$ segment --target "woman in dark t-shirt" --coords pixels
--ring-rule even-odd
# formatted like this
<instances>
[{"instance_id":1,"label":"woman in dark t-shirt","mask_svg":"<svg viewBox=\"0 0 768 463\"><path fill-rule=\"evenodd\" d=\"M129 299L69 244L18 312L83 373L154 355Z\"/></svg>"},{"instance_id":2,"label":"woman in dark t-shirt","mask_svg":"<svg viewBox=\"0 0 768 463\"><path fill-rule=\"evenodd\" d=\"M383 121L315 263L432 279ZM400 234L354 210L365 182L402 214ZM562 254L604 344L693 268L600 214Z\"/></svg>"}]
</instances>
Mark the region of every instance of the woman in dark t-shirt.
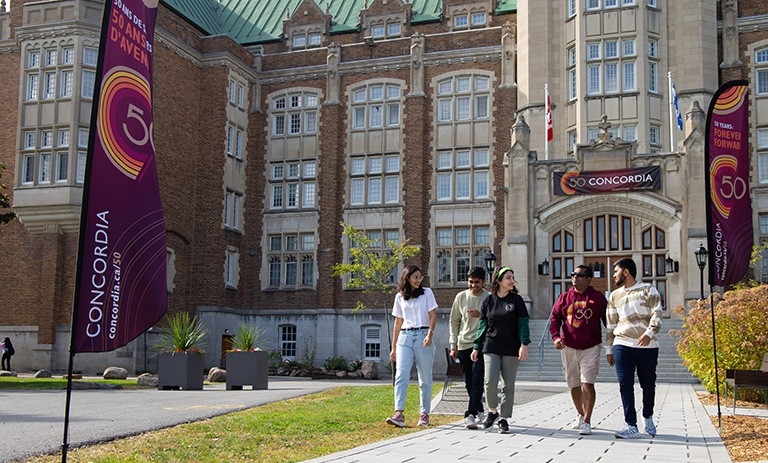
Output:
<instances>
[{"instance_id":1,"label":"woman in dark t-shirt","mask_svg":"<svg viewBox=\"0 0 768 463\"><path fill-rule=\"evenodd\" d=\"M477 335L471 357L473 361L478 361L481 350L485 367L485 393L488 409L483 425L486 429L491 427L498 418L498 429L500 433L509 433L509 420L513 412L515 380L519 362L527 359L530 340L529 323L529 316L523 300L515 286L514 271L509 267L501 267L493 279L491 295L483 302ZM499 393L498 389L499 375L504 381L499 412Z\"/></svg>"}]
</instances>

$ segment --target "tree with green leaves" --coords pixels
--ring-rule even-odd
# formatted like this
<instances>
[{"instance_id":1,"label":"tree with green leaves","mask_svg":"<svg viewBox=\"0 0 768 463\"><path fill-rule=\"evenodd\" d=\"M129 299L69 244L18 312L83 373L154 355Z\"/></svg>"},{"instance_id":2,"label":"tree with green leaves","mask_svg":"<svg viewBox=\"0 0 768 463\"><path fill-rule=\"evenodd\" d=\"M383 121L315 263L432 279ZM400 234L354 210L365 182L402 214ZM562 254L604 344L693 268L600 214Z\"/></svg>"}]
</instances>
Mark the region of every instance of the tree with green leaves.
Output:
<instances>
[{"instance_id":1,"label":"tree with green leaves","mask_svg":"<svg viewBox=\"0 0 768 463\"><path fill-rule=\"evenodd\" d=\"M12 211L5 212L3 209L10 209L10 195L5 192L7 186L0 181L0 224L8 223L16 217ZM0 161L0 177L5 168L4 164Z\"/></svg>"},{"instance_id":2,"label":"tree with green leaves","mask_svg":"<svg viewBox=\"0 0 768 463\"><path fill-rule=\"evenodd\" d=\"M387 308L386 299L391 298L396 286L397 275L393 280L391 276L394 270L405 260L416 255L421 249L417 246L408 244L407 239L401 242L389 241L382 247L378 239L370 237L365 232L342 222L343 233L349 240L349 258L347 263L335 263L332 268L332 276L337 277L346 277L345 287L351 289L362 289L362 294L373 294L374 303L383 308L387 325L389 348L391 352L392 335L389 323L389 312ZM368 308L359 299L356 303L355 311Z\"/></svg>"}]
</instances>

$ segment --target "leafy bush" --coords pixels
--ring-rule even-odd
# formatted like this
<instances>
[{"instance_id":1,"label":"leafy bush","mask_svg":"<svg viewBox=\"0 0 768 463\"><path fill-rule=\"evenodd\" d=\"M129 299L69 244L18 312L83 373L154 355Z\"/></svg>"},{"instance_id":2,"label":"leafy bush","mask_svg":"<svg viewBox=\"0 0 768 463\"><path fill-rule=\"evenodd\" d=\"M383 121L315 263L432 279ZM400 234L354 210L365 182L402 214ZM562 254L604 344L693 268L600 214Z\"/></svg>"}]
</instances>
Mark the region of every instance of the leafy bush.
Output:
<instances>
[{"instance_id":1,"label":"leafy bush","mask_svg":"<svg viewBox=\"0 0 768 463\"><path fill-rule=\"evenodd\" d=\"M271 369L276 369L283 365L283 359L280 350L276 349L277 350L272 350L268 352L268 367Z\"/></svg>"},{"instance_id":2,"label":"leafy bush","mask_svg":"<svg viewBox=\"0 0 768 463\"><path fill-rule=\"evenodd\" d=\"M302 349L302 354L300 359L298 362L301 368L309 370L313 368L316 354L314 339L312 336L310 336L304 339L304 343Z\"/></svg>"},{"instance_id":3,"label":"leafy bush","mask_svg":"<svg viewBox=\"0 0 768 463\"><path fill-rule=\"evenodd\" d=\"M349 366L348 362L346 358L342 356L336 357L331 357L325 360L324 367L327 370L331 370L346 371Z\"/></svg>"},{"instance_id":4,"label":"leafy bush","mask_svg":"<svg viewBox=\"0 0 768 463\"><path fill-rule=\"evenodd\" d=\"M352 371L356 371L361 370L363 363L360 359L355 359L350 365Z\"/></svg>"},{"instance_id":5,"label":"leafy bush","mask_svg":"<svg viewBox=\"0 0 768 463\"><path fill-rule=\"evenodd\" d=\"M768 284L726 292L722 299L715 293L715 324L717 347L719 390L725 392L725 369L759 369L764 354L768 352L768 311L766 307L768 300ZM683 318L683 329L675 333L678 339L677 347L684 364L701 382L711 392L715 392L714 355L711 316L708 299L693 302L691 309ZM753 401L762 401L762 393L744 389L741 398ZM683 307L676 307L675 312L683 312Z\"/></svg>"}]
</instances>

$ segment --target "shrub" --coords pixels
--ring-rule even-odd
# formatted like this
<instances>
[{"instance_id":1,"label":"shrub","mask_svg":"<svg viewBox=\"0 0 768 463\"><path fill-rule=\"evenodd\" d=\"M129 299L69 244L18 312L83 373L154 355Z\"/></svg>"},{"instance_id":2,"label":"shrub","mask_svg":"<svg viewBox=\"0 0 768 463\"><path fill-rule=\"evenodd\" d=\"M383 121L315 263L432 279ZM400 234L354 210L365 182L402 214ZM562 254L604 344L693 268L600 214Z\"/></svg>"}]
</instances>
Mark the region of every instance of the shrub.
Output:
<instances>
[{"instance_id":1,"label":"shrub","mask_svg":"<svg viewBox=\"0 0 768 463\"><path fill-rule=\"evenodd\" d=\"M283 365L283 359L280 350L276 349L277 350L272 350L268 352L268 364L270 369L276 369Z\"/></svg>"},{"instance_id":2,"label":"shrub","mask_svg":"<svg viewBox=\"0 0 768 463\"><path fill-rule=\"evenodd\" d=\"M768 350L768 312L765 307L768 300L768 284L755 287L725 292L721 301L719 295L715 293L715 323L717 350L719 389L725 392L725 369L759 369L763 356ZM683 329L675 334L678 339L677 347L684 364L701 382L711 392L716 392L711 316L709 309L709 299L693 302L690 310L683 318ZM744 389L741 397L747 400L762 401L762 396L759 392ZM682 311L682 307L677 307L675 311Z\"/></svg>"},{"instance_id":3,"label":"shrub","mask_svg":"<svg viewBox=\"0 0 768 463\"><path fill-rule=\"evenodd\" d=\"M346 371L349 365L347 359L341 355L337 357L331 357L325 360L324 367L327 370L333 370Z\"/></svg>"},{"instance_id":4,"label":"shrub","mask_svg":"<svg viewBox=\"0 0 768 463\"><path fill-rule=\"evenodd\" d=\"M315 347L314 338L310 336L304 339L304 343L302 349L302 354L300 359L298 362L301 368L309 370L313 369L316 354Z\"/></svg>"}]
</instances>

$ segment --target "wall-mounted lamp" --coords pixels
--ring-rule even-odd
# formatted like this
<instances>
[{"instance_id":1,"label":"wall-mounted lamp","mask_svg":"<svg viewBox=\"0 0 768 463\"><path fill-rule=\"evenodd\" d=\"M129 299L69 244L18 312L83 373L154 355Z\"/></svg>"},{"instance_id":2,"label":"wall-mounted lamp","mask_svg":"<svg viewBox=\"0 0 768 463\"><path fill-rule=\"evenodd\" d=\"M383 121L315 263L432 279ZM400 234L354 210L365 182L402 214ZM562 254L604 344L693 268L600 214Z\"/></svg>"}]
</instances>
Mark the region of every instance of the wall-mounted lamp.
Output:
<instances>
[{"instance_id":1,"label":"wall-mounted lamp","mask_svg":"<svg viewBox=\"0 0 768 463\"><path fill-rule=\"evenodd\" d=\"M373 47L374 45L374 38L371 36L366 36L364 39L364 43L370 47Z\"/></svg>"},{"instance_id":2,"label":"wall-mounted lamp","mask_svg":"<svg viewBox=\"0 0 768 463\"><path fill-rule=\"evenodd\" d=\"M539 264L538 265L538 274L544 276L550 275L549 274L549 263L547 259L545 258L543 262Z\"/></svg>"},{"instance_id":3,"label":"wall-mounted lamp","mask_svg":"<svg viewBox=\"0 0 768 463\"><path fill-rule=\"evenodd\" d=\"M679 261L674 261L672 258L668 257L665 259L666 269L666 273L670 274L673 273L678 273L679 271Z\"/></svg>"},{"instance_id":4,"label":"wall-mounted lamp","mask_svg":"<svg viewBox=\"0 0 768 463\"><path fill-rule=\"evenodd\" d=\"M491 250L489 250L485 258L486 269L489 275L489 280L493 278L493 274L496 264L497 257L496 259L496 257Z\"/></svg>"}]
</instances>

